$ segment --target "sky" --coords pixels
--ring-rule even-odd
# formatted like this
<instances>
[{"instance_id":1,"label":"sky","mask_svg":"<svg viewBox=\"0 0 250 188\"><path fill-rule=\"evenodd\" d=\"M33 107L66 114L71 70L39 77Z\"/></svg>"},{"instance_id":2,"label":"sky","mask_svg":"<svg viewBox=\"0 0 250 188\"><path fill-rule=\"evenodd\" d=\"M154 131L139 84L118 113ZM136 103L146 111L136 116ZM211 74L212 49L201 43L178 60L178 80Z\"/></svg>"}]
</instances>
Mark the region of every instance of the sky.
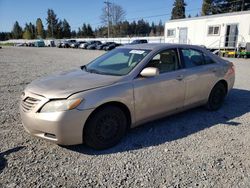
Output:
<instances>
[{"instance_id":1,"label":"sky","mask_svg":"<svg viewBox=\"0 0 250 188\"><path fill-rule=\"evenodd\" d=\"M76 30L81 27L83 23L89 23L93 28L97 28L102 26L100 18L101 13L104 6L104 0L0 0L0 32L6 32L11 31L14 23L17 20L23 28L26 22L31 22L35 24L37 18L41 18L46 29L46 22L47 12L48 8L53 9L59 19L66 19L70 24L72 30ZM163 23L170 18L174 0L108 0L111 2L121 5L126 12L125 18L129 21L137 20L143 18L151 23L153 21L158 24L161 19ZM187 2L186 13L188 15L195 16L196 14L201 12L201 8L202 0L185 0L186 4Z\"/></svg>"}]
</instances>

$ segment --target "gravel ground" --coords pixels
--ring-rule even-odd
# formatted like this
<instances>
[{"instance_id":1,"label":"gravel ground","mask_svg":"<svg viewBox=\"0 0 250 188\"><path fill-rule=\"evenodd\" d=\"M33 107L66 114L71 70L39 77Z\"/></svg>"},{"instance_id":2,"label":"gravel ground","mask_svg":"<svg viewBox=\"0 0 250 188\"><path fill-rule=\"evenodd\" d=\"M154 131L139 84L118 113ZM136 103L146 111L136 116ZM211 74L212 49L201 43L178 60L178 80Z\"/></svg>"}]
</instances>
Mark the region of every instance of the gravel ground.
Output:
<instances>
[{"instance_id":1,"label":"gravel ground","mask_svg":"<svg viewBox=\"0 0 250 188\"><path fill-rule=\"evenodd\" d=\"M38 77L44 76L56 71L67 70L82 65L104 52L67 49L45 48L10 48L4 47L0 52L0 141L0 187L250 187L250 80L250 60L232 59L235 63L237 76L235 86L229 95L222 109L216 112L209 112L202 108L196 108L180 114L149 123L130 131L120 144L110 149L103 151L95 151L83 145L67 147L62 147L40 139L32 137L25 132L22 126L18 110L19 99L22 91L27 84Z\"/></svg>"}]
</instances>

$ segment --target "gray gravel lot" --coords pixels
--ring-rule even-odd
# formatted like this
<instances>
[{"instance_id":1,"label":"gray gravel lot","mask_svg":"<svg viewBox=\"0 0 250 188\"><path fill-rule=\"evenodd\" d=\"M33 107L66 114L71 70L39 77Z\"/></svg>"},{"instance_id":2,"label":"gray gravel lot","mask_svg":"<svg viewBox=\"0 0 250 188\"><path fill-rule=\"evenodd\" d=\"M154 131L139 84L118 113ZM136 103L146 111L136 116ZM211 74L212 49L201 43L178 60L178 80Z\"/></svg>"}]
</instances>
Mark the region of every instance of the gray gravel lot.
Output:
<instances>
[{"instance_id":1,"label":"gray gravel lot","mask_svg":"<svg viewBox=\"0 0 250 188\"><path fill-rule=\"evenodd\" d=\"M130 131L120 144L113 148L103 151L95 151L84 146L61 147L43 140L32 137L25 132L21 124L18 107L19 98L25 86L34 79L58 71L70 69L81 65L103 53L99 51L89 51L69 49L45 48L25 48L3 47L0 51L0 150L0 187L250 187L250 60L236 59L230 59L235 62L237 75L235 87L229 95L222 109L216 112L208 112L202 107L146 124Z\"/></svg>"}]
</instances>

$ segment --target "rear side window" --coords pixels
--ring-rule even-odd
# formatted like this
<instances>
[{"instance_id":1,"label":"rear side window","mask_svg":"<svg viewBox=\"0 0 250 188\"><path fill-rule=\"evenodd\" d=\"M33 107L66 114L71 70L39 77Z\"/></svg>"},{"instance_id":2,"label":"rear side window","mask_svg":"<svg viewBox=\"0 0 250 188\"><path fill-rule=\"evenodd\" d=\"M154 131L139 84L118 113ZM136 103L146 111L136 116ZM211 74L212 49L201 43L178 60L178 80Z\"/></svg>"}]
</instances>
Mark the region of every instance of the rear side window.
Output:
<instances>
[{"instance_id":1,"label":"rear side window","mask_svg":"<svg viewBox=\"0 0 250 188\"><path fill-rule=\"evenodd\" d=\"M215 63L215 61L205 54L204 55L204 64L211 64Z\"/></svg>"},{"instance_id":2,"label":"rear side window","mask_svg":"<svg viewBox=\"0 0 250 188\"><path fill-rule=\"evenodd\" d=\"M183 49L181 50L183 55L183 60L185 64L185 67L188 68L197 67L195 66L203 65L204 63L203 53L199 52L199 51L191 49Z\"/></svg>"},{"instance_id":3,"label":"rear side window","mask_svg":"<svg viewBox=\"0 0 250 188\"><path fill-rule=\"evenodd\" d=\"M186 68L190 68L202 65L212 64L216 62L206 54L201 52L197 50L191 49L182 49L183 60Z\"/></svg>"}]
</instances>

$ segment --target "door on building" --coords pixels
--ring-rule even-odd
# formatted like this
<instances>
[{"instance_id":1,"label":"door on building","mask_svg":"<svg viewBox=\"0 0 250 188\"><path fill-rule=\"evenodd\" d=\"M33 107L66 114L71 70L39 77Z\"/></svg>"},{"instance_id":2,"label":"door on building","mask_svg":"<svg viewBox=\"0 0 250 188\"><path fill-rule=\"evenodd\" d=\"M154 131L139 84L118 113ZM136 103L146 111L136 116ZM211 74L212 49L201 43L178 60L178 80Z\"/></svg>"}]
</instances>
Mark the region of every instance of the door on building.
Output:
<instances>
[{"instance_id":1,"label":"door on building","mask_svg":"<svg viewBox=\"0 0 250 188\"><path fill-rule=\"evenodd\" d=\"M182 44L187 44L188 43L188 39L187 35L188 33L188 29L186 28L180 28L179 31L179 43Z\"/></svg>"},{"instance_id":2,"label":"door on building","mask_svg":"<svg viewBox=\"0 0 250 188\"><path fill-rule=\"evenodd\" d=\"M227 25L226 28L225 46L226 47L236 47L237 42L238 38L238 24L229 24L231 25Z\"/></svg>"}]
</instances>

